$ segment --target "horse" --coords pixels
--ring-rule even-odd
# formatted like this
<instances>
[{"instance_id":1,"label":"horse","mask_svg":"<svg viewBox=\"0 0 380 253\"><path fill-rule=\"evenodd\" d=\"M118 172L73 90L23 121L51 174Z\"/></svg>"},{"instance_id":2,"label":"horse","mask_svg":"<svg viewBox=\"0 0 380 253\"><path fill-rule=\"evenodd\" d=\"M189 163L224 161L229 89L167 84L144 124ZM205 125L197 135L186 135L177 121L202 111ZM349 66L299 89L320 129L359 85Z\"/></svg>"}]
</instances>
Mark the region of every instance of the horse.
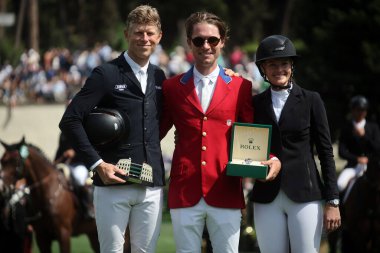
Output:
<instances>
[{"instance_id":1,"label":"horse","mask_svg":"<svg viewBox=\"0 0 380 253\"><path fill-rule=\"evenodd\" d=\"M342 208L342 215L343 225L341 233L342 239L342 253L349 253L353 252L370 253L380 252L380 154L370 156L366 172L363 176L357 179L347 199Z\"/></svg>"},{"instance_id":2,"label":"horse","mask_svg":"<svg viewBox=\"0 0 380 253\"><path fill-rule=\"evenodd\" d=\"M82 219L78 211L78 201L69 186L68 182L64 177L47 158L40 149L33 145L26 143L23 137L19 143L9 145L0 141L4 147L5 151L1 159L1 176L3 184L8 188L20 178L25 178L26 184L26 188L28 189L29 199L27 207L27 214L33 217L30 222L35 233L37 245L41 253L52 253L51 248L53 240L58 240L60 253L70 253L70 236L76 236L80 234L87 234L93 252L100 252L98 238L95 221L94 219Z\"/></svg>"},{"instance_id":3,"label":"horse","mask_svg":"<svg viewBox=\"0 0 380 253\"><path fill-rule=\"evenodd\" d=\"M20 194L23 191L18 187L22 185L17 183L16 184L15 188L10 187L5 187L1 178L0 179L0 243L2 252L27 253L32 253L32 231L31 227L27 223L26 216L26 212L25 201ZM17 199L19 201L14 201Z\"/></svg>"}]
</instances>

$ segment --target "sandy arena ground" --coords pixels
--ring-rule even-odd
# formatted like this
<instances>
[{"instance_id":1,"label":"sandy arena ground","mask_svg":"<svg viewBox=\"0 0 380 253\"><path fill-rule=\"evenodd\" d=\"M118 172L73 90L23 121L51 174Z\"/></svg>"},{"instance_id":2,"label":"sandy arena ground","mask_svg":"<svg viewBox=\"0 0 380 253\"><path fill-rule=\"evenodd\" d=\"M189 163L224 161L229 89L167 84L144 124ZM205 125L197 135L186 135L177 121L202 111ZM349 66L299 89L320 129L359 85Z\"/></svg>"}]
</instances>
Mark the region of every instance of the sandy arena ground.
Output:
<instances>
[{"instance_id":1,"label":"sandy arena ground","mask_svg":"<svg viewBox=\"0 0 380 253\"><path fill-rule=\"evenodd\" d=\"M53 159L58 146L59 135L60 131L58 127L59 122L65 109L65 104L53 104L51 105L32 105L15 107L13 110L11 119L9 123L5 128L3 127L7 112L5 106L0 106L0 140L9 144L19 142L24 135L27 142L33 144L42 149L51 160ZM164 156L170 158L174 149L174 138L173 129L171 130L161 143ZM338 158L336 145L334 145L334 153L336 160L336 165L338 171L343 167L344 162ZM3 146L0 144L0 154L2 155L4 151Z\"/></svg>"},{"instance_id":2,"label":"sandy arena ground","mask_svg":"<svg viewBox=\"0 0 380 253\"><path fill-rule=\"evenodd\" d=\"M13 108L12 116L10 121L6 127L3 127L7 116L7 108L4 106L0 106L0 140L8 144L12 144L20 141L23 136L25 136L26 141L42 149L49 159L53 160L58 147L58 143L60 130L58 127L59 122L65 109L65 104L53 104L51 105L36 105L20 106ZM174 145L172 144L174 141L173 132L171 130L161 143L164 154L170 157L174 149ZM2 155L4 151L3 145L0 145L0 154Z\"/></svg>"}]
</instances>

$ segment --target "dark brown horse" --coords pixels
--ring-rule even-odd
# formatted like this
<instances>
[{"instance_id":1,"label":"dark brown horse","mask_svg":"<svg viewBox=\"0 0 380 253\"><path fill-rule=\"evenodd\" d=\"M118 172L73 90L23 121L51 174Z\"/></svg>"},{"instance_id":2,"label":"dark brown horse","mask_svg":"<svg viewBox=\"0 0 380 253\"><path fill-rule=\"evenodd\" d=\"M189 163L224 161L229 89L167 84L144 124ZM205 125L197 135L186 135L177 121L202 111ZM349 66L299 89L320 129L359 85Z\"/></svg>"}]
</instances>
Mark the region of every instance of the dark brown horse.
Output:
<instances>
[{"instance_id":1,"label":"dark brown horse","mask_svg":"<svg viewBox=\"0 0 380 253\"><path fill-rule=\"evenodd\" d=\"M342 252L345 253L357 252L364 253L376 253L380 252L380 155L370 157L366 173L356 181L343 207L342 214L343 219L342 236Z\"/></svg>"},{"instance_id":2,"label":"dark brown horse","mask_svg":"<svg viewBox=\"0 0 380 253\"><path fill-rule=\"evenodd\" d=\"M31 227L27 224L25 202L23 191L20 187L22 184L21 180L14 186L6 188L0 176L0 243L2 252L27 253L32 253L32 232Z\"/></svg>"},{"instance_id":3,"label":"dark brown horse","mask_svg":"<svg viewBox=\"0 0 380 253\"><path fill-rule=\"evenodd\" d=\"M28 215L35 217L31 222L35 233L37 244L41 253L50 253L53 240L58 240L59 248L61 253L70 253L70 237L85 233L88 237L92 248L95 252L99 252L99 245L96 228L95 220L91 219L83 220L79 214L78 209L78 201L73 193L70 189L69 184L63 176L37 147L25 143L24 138L19 143L10 145L1 142L6 150L1 159L1 174L4 186L9 187L21 178L25 178L27 187L30 192L30 201L28 201Z\"/></svg>"}]
</instances>

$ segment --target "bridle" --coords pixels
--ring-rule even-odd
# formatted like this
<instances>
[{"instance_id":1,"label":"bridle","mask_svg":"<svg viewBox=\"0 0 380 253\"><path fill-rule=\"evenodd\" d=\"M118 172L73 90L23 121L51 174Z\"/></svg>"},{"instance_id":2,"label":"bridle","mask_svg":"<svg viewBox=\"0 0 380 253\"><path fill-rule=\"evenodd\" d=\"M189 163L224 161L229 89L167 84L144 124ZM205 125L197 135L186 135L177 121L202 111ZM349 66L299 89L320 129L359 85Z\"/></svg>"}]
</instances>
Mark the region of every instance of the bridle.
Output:
<instances>
[{"instance_id":1,"label":"bridle","mask_svg":"<svg viewBox=\"0 0 380 253\"><path fill-rule=\"evenodd\" d=\"M16 178L17 180L22 179L25 171L25 163L27 159L28 159L30 154L27 145L21 145L20 148L12 151L8 151L10 152L10 158L12 158L16 159ZM12 195L9 200L9 205L13 206L17 203L19 203L23 197L29 195L33 189L37 188L42 185L46 183L50 178L52 175L51 173L40 180L35 182L31 185L27 185L21 189L15 190L15 191Z\"/></svg>"}]
</instances>

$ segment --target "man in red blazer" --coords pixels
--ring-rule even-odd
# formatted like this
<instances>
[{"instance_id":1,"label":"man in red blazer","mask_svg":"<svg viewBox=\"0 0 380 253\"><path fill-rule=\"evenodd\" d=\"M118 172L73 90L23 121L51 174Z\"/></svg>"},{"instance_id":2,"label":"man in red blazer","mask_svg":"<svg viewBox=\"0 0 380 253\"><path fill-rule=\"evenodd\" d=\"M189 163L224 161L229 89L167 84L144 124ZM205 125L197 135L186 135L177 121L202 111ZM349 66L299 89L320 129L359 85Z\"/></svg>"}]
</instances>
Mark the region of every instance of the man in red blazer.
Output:
<instances>
[{"instance_id":1,"label":"man in red blazer","mask_svg":"<svg viewBox=\"0 0 380 253\"><path fill-rule=\"evenodd\" d=\"M213 14L205 12L198 12L191 15L186 22L187 42L194 56L195 64L188 72L174 77L164 82L163 87L163 102L164 106L161 121L161 137L162 139L174 124L177 132L177 139L172 164L169 189L168 204L170 209L176 244L176 252L200 252L202 235L205 223L207 226L214 252L238 252L241 216L241 209L245 207L242 188L241 177L226 176L226 167L230 146L231 127L234 121L253 123L252 92L252 86L251 82L240 77L231 77L224 74L224 69L217 65L217 60L226 40L228 28L222 20ZM269 177L274 177L280 169L280 162L275 160L266 161L273 168Z\"/></svg>"}]
</instances>

